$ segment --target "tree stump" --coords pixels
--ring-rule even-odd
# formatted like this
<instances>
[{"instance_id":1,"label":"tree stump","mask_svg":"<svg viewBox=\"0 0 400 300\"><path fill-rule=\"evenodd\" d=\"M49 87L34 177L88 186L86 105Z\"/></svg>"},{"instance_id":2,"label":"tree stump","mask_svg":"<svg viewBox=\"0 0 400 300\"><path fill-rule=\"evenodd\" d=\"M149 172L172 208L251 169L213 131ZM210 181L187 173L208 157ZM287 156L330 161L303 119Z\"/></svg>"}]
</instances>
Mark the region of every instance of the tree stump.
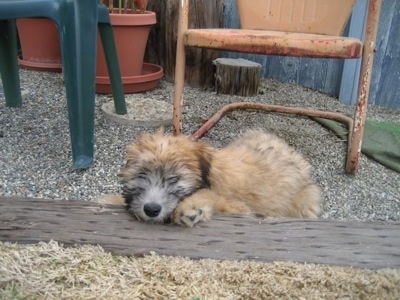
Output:
<instances>
[{"instance_id":1,"label":"tree stump","mask_svg":"<svg viewBox=\"0 0 400 300\"><path fill-rule=\"evenodd\" d=\"M254 96L258 94L261 72L261 65L251 61L239 58L239 59L219 58L213 61L216 68L215 75L215 87L217 94L227 94L243 96Z\"/></svg>"}]
</instances>

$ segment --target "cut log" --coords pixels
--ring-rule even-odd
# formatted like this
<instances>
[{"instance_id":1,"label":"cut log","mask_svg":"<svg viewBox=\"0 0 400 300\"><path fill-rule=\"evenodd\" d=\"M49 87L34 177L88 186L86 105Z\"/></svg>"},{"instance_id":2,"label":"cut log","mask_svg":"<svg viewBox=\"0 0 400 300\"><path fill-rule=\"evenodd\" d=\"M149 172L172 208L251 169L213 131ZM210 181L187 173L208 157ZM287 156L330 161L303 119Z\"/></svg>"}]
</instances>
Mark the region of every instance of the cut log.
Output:
<instances>
[{"instance_id":1,"label":"cut log","mask_svg":"<svg viewBox=\"0 0 400 300\"><path fill-rule=\"evenodd\" d=\"M255 260L267 262L276 261L288 261L349 266L365 268L400 268L400 223L366 222L351 222L323 220L270 219L264 220L247 216L217 215L210 221L191 228L182 227L175 225L151 224L137 221L122 207L104 207L98 204L82 201L64 201L11 197L0 197L0 241L5 241L29 244L54 240L66 245L85 244L101 245L104 249L115 254L130 255L143 255L153 251L161 255L184 256L195 259L206 258L225 260Z\"/></svg>"},{"instance_id":2,"label":"cut log","mask_svg":"<svg viewBox=\"0 0 400 300\"><path fill-rule=\"evenodd\" d=\"M219 58L213 61L213 62L216 67L215 76L215 87L217 94L227 94L243 96L254 96L258 94L261 72L261 64L244 59L240 59Z\"/></svg>"}]
</instances>

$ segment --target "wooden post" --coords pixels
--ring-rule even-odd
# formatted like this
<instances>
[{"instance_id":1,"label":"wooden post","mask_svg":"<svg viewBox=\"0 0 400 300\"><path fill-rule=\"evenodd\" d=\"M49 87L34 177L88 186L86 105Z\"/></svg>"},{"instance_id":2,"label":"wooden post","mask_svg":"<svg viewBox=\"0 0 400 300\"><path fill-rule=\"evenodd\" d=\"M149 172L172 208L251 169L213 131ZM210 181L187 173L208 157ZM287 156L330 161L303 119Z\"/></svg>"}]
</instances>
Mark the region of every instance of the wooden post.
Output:
<instances>
[{"instance_id":1,"label":"wooden post","mask_svg":"<svg viewBox=\"0 0 400 300\"><path fill-rule=\"evenodd\" d=\"M180 0L171 0L169 1L149 1L147 10L156 12L157 18L157 24L154 25L150 33L145 56L145 61L163 66L165 79L169 81L174 81L177 35L178 13ZM215 50L203 49L189 48L187 52L185 78L186 83L194 87L207 88L213 86L213 77L209 75L213 72L212 61L219 57L220 52ZM204 0L191 0L189 15L189 28L223 28L224 20L224 6L225 0L218 0L214 1Z\"/></svg>"},{"instance_id":2,"label":"wooden post","mask_svg":"<svg viewBox=\"0 0 400 300\"><path fill-rule=\"evenodd\" d=\"M261 65L248 60L239 58L239 59L220 58L213 61L216 67L215 78L215 87L217 94L229 94L243 96L254 96L258 94L261 71Z\"/></svg>"}]
</instances>

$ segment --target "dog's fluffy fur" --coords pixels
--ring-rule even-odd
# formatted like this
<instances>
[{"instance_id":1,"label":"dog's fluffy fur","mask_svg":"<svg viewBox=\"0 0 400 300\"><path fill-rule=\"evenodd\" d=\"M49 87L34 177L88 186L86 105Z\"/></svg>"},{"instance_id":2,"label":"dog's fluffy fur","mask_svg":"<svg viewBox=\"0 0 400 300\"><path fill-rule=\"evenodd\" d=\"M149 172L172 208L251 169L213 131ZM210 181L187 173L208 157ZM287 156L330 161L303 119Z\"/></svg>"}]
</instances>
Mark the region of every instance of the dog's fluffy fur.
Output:
<instances>
[{"instance_id":1,"label":"dog's fluffy fur","mask_svg":"<svg viewBox=\"0 0 400 300\"><path fill-rule=\"evenodd\" d=\"M121 174L123 181L123 193L119 196L102 198L97 202L119 204L126 203L128 208L140 219L147 221L162 222L169 220L181 225L192 226L198 222L207 220L215 213L233 213L237 214L260 213L276 217L316 218L320 211L320 190L310 177L310 166L304 158L276 135L252 129L226 147L218 150L203 142L194 142L184 136L165 136L161 133L143 135L134 143L127 147L127 163Z\"/></svg>"}]
</instances>

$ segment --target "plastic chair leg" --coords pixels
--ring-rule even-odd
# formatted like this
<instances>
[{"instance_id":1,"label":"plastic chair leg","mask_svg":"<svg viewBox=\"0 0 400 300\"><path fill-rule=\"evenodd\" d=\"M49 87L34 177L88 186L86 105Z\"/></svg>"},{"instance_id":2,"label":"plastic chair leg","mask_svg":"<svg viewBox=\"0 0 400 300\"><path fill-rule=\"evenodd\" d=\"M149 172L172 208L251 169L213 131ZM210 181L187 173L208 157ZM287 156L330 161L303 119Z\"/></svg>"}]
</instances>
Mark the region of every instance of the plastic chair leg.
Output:
<instances>
[{"instance_id":1,"label":"plastic chair leg","mask_svg":"<svg viewBox=\"0 0 400 300\"><path fill-rule=\"evenodd\" d=\"M70 9L69 17L60 16L61 20L59 28L66 88L69 120L73 162L73 167L77 169L87 168L93 163L94 141L94 122L95 100L95 80L96 58L97 30L97 15L83 13L87 11L97 11L97 5L96 1L84 1L74 0L75 4L70 4L75 7L72 13ZM82 34L82 32L86 32L91 34Z\"/></svg>"},{"instance_id":2,"label":"plastic chair leg","mask_svg":"<svg viewBox=\"0 0 400 300\"><path fill-rule=\"evenodd\" d=\"M98 26L103 48L104 50L107 66L113 93L115 109L117 114L125 114L127 113L120 70L119 64L114 63L118 60L112 28L110 24L103 23L99 23Z\"/></svg>"},{"instance_id":3,"label":"plastic chair leg","mask_svg":"<svg viewBox=\"0 0 400 300\"><path fill-rule=\"evenodd\" d=\"M12 107L20 107L22 104L21 88L20 87L19 70L17 58L17 37L15 20L2 20L0 23L0 70L6 103L7 106Z\"/></svg>"}]
</instances>

